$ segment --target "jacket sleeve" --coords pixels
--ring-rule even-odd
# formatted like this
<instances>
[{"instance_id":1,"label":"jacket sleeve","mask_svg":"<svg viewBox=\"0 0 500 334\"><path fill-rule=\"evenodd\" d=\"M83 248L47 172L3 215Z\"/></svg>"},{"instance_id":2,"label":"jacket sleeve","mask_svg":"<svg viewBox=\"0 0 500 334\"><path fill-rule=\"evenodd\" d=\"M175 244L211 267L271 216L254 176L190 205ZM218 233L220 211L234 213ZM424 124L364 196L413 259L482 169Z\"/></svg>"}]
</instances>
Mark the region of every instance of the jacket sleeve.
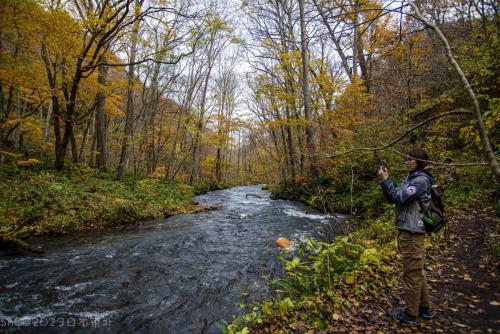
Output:
<instances>
[{"instance_id":1,"label":"jacket sleeve","mask_svg":"<svg viewBox=\"0 0 500 334\"><path fill-rule=\"evenodd\" d=\"M404 182L396 188L392 181L393 180L388 179L382 182L381 185L385 196L388 201L392 203L399 204L403 204L411 202L420 197L427 191L428 185L427 181L422 178L416 178L409 182Z\"/></svg>"}]
</instances>

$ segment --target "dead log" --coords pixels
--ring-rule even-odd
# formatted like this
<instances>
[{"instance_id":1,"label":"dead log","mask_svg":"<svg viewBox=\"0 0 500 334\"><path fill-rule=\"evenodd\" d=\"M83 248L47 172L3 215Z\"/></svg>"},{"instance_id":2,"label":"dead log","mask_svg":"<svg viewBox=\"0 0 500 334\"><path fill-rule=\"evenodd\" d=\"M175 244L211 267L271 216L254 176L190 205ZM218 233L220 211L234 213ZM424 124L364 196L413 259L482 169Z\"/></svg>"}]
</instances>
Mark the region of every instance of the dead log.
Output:
<instances>
[{"instance_id":1,"label":"dead log","mask_svg":"<svg viewBox=\"0 0 500 334\"><path fill-rule=\"evenodd\" d=\"M245 198L246 197L248 200L248 197L253 196L251 197L263 198L261 196L254 194L246 194Z\"/></svg>"},{"instance_id":2,"label":"dead log","mask_svg":"<svg viewBox=\"0 0 500 334\"><path fill-rule=\"evenodd\" d=\"M41 254L45 253L45 250L33 247L27 243L13 236L6 234L0 234L0 244L5 244L9 246L16 246L21 248L27 251L39 254Z\"/></svg>"}]
</instances>

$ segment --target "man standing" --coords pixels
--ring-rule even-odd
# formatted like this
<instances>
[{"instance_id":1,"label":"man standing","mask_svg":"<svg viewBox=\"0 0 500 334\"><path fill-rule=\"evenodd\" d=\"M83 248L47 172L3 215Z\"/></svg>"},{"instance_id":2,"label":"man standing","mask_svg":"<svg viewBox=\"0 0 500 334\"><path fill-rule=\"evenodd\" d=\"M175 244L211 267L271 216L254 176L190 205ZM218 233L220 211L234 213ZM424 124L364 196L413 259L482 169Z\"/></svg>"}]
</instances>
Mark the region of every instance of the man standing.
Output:
<instances>
[{"instance_id":1,"label":"man standing","mask_svg":"<svg viewBox=\"0 0 500 334\"><path fill-rule=\"evenodd\" d=\"M424 251L425 229L421 214L429 207L431 196L431 189L434 178L429 172L423 169L427 166L428 156L422 148L415 148L407 153L406 164L409 172L405 179L396 187L390 179L387 168L383 165L379 169L378 174L384 194L389 202L396 204L395 217L396 226L398 230L398 248L402 257L403 271L403 284L405 296L405 308L390 309L388 315L404 324L415 325L419 316L426 320L430 320L433 316L424 268Z\"/></svg>"}]
</instances>

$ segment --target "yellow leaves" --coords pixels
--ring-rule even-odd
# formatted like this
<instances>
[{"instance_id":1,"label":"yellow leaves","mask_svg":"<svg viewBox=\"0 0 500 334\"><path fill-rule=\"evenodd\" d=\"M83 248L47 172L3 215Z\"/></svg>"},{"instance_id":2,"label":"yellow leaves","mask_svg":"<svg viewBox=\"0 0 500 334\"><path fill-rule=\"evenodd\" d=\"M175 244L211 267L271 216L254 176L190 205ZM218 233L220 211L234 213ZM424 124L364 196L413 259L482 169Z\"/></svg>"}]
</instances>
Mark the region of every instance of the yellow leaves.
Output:
<instances>
[{"instance_id":1,"label":"yellow leaves","mask_svg":"<svg viewBox=\"0 0 500 334\"><path fill-rule=\"evenodd\" d=\"M339 91L343 84L343 79L339 77L337 78L333 78L324 65L320 60L312 61L311 64L317 74L311 77L311 84L318 87L317 93L325 96L331 95L335 92Z\"/></svg>"},{"instance_id":2,"label":"yellow leaves","mask_svg":"<svg viewBox=\"0 0 500 334\"><path fill-rule=\"evenodd\" d=\"M21 119L19 127L21 133L26 136L30 137L32 139L41 139L43 133L42 128L42 124L40 124L39 120L32 116L28 116L28 117Z\"/></svg>"},{"instance_id":3,"label":"yellow leaves","mask_svg":"<svg viewBox=\"0 0 500 334\"><path fill-rule=\"evenodd\" d=\"M43 163L43 162L37 159L29 159L25 160L20 160L16 161L17 166L22 167L30 167L39 164Z\"/></svg>"},{"instance_id":4,"label":"yellow leaves","mask_svg":"<svg viewBox=\"0 0 500 334\"><path fill-rule=\"evenodd\" d=\"M9 119L0 125L3 128L11 128L17 126L21 134L23 134L28 142L36 142L40 141L43 135L42 125L39 120L32 116L27 116L29 117L21 118Z\"/></svg>"},{"instance_id":5,"label":"yellow leaves","mask_svg":"<svg viewBox=\"0 0 500 334\"><path fill-rule=\"evenodd\" d=\"M230 40L231 43L236 44L243 44L246 42L242 39L237 37L232 37Z\"/></svg>"},{"instance_id":6,"label":"yellow leaves","mask_svg":"<svg viewBox=\"0 0 500 334\"><path fill-rule=\"evenodd\" d=\"M249 334L250 332L249 328L248 327L244 327L240 333L241 334Z\"/></svg>"},{"instance_id":7,"label":"yellow leaves","mask_svg":"<svg viewBox=\"0 0 500 334\"><path fill-rule=\"evenodd\" d=\"M44 14L37 23L43 28L43 40L51 56L60 61L64 59L68 62L69 61L74 62L77 55L81 48L82 43L81 32L81 26L64 10L45 11Z\"/></svg>"},{"instance_id":8,"label":"yellow leaves","mask_svg":"<svg viewBox=\"0 0 500 334\"><path fill-rule=\"evenodd\" d=\"M416 73L425 69L425 64L424 59L432 50L432 44L427 41L427 38L425 32L420 32L405 36L402 42L395 47L391 53L393 57L401 63L401 66L407 66L407 62L411 62L412 66L414 72L410 74Z\"/></svg>"},{"instance_id":9,"label":"yellow leaves","mask_svg":"<svg viewBox=\"0 0 500 334\"><path fill-rule=\"evenodd\" d=\"M1 17L0 24L0 29L4 38L7 37L7 41L11 36L19 36L13 31L17 30L23 34L33 35L32 38L36 38L39 30L39 26L33 24L33 18L39 17L43 12L40 6L38 6L35 2L27 1L3 0L2 3L2 10L0 13Z\"/></svg>"},{"instance_id":10,"label":"yellow leaves","mask_svg":"<svg viewBox=\"0 0 500 334\"><path fill-rule=\"evenodd\" d=\"M500 112L498 102L498 100L489 103L492 105L490 107L491 109L483 113L483 120L486 127L487 131L491 132L500 123ZM473 145L481 148L481 140L478 132L476 128L475 122L471 122L469 125L465 126L460 129L460 137L464 139ZM495 146L495 148L500 148L500 143L493 143Z\"/></svg>"},{"instance_id":11,"label":"yellow leaves","mask_svg":"<svg viewBox=\"0 0 500 334\"><path fill-rule=\"evenodd\" d=\"M25 87L29 89L18 96L24 98L29 97L34 102L39 102L40 98L36 95L31 94L33 90L42 90L46 83L46 79L44 75L44 67L39 56L40 50L40 43L41 25L38 20L43 13L40 7L33 3L25 1L11 1L7 0L2 2L3 9L0 13L0 29L2 32L2 43L4 47L0 51L0 77L4 86L20 86L21 90ZM12 52L14 44L16 48L16 53Z\"/></svg>"},{"instance_id":12,"label":"yellow leaves","mask_svg":"<svg viewBox=\"0 0 500 334\"><path fill-rule=\"evenodd\" d=\"M371 121L368 115L368 113L372 107L370 96L366 91L366 88L361 79L355 77L352 84L348 85L344 90L342 94L336 98L336 108L332 112L325 115L326 126L332 127L337 132L341 138L348 138L352 137L354 133L353 130L359 128L362 124L367 124Z\"/></svg>"},{"instance_id":13,"label":"yellow leaves","mask_svg":"<svg viewBox=\"0 0 500 334\"><path fill-rule=\"evenodd\" d=\"M214 167L216 163L216 159L215 156L210 155L202 162L201 167L202 172L208 174Z\"/></svg>"},{"instance_id":14,"label":"yellow leaves","mask_svg":"<svg viewBox=\"0 0 500 334\"><path fill-rule=\"evenodd\" d=\"M20 120L18 119L10 119L12 120L8 120L1 125L2 128L7 128L17 126L20 122Z\"/></svg>"},{"instance_id":15,"label":"yellow leaves","mask_svg":"<svg viewBox=\"0 0 500 334\"><path fill-rule=\"evenodd\" d=\"M290 311L293 309L294 305L292 301L288 296L287 298L286 298L279 302L278 308L279 314L281 317L285 317L288 313Z\"/></svg>"},{"instance_id":16,"label":"yellow leaves","mask_svg":"<svg viewBox=\"0 0 500 334\"><path fill-rule=\"evenodd\" d=\"M0 78L2 78L2 83L6 86L21 86L21 90L26 86L25 92L29 94L24 96L30 96L33 90L43 90L47 85L47 83L43 66L39 59L33 58L35 55L27 55L21 58L14 58L10 55L4 54L0 54ZM37 96L32 96L33 98Z\"/></svg>"},{"instance_id":17,"label":"yellow leaves","mask_svg":"<svg viewBox=\"0 0 500 334\"><path fill-rule=\"evenodd\" d=\"M21 154L17 153L7 152L9 151L4 151L0 150L0 154L11 158L17 158L21 156Z\"/></svg>"},{"instance_id":18,"label":"yellow leaves","mask_svg":"<svg viewBox=\"0 0 500 334\"><path fill-rule=\"evenodd\" d=\"M105 112L109 115L115 117L124 117L125 115L124 111L121 109L123 102L122 104L123 97L116 94L112 94L106 98L105 107Z\"/></svg>"},{"instance_id":19,"label":"yellow leaves","mask_svg":"<svg viewBox=\"0 0 500 334\"><path fill-rule=\"evenodd\" d=\"M270 302L264 302L262 306L262 311L264 315L268 317L272 317L273 313L272 307L272 303Z\"/></svg>"},{"instance_id":20,"label":"yellow leaves","mask_svg":"<svg viewBox=\"0 0 500 334\"><path fill-rule=\"evenodd\" d=\"M231 34L234 29L230 26L228 22L219 16L217 12L211 10L208 15L203 18L203 22L208 32L212 37L221 34Z\"/></svg>"},{"instance_id":21,"label":"yellow leaves","mask_svg":"<svg viewBox=\"0 0 500 334\"><path fill-rule=\"evenodd\" d=\"M346 276L345 281L346 283L351 285L355 283L355 279L354 275L351 274L351 275Z\"/></svg>"},{"instance_id":22,"label":"yellow leaves","mask_svg":"<svg viewBox=\"0 0 500 334\"><path fill-rule=\"evenodd\" d=\"M367 248L369 249L365 249L360 258L360 263L365 264L376 264L380 262L380 255L377 250L378 249L372 248Z\"/></svg>"},{"instance_id":23,"label":"yellow leaves","mask_svg":"<svg viewBox=\"0 0 500 334\"><path fill-rule=\"evenodd\" d=\"M87 17L83 19L80 23L83 29L91 31L100 31L105 29L110 26L112 22L107 23L105 19L97 17L96 13L92 12L88 11L90 12L87 12Z\"/></svg>"},{"instance_id":24,"label":"yellow leaves","mask_svg":"<svg viewBox=\"0 0 500 334\"><path fill-rule=\"evenodd\" d=\"M293 51L290 51L286 53L281 53L277 56L281 59L280 63L281 69L286 71L292 68L297 70L301 69L302 63L301 52L297 50Z\"/></svg>"},{"instance_id":25,"label":"yellow leaves","mask_svg":"<svg viewBox=\"0 0 500 334\"><path fill-rule=\"evenodd\" d=\"M337 104L339 105L337 109L345 110L350 109L350 112L360 108L366 110L369 108L369 100L370 96L367 92L365 87L361 79L355 76L352 83L348 85L340 96L336 100Z\"/></svg>"}]
</instances>

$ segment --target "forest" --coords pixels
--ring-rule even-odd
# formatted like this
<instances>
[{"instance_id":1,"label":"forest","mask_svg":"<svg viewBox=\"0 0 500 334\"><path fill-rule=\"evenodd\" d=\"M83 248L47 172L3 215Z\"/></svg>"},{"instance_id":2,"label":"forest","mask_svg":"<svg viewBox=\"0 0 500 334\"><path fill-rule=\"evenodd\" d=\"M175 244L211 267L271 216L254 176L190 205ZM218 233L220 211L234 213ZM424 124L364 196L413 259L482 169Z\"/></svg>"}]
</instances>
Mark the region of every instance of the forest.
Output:
<instances>
[{"instance_id":1,"label":"forest","mask_svg":"<svg viewBox=\"0 0 500 334\"><path fill-rule=\"evenodd\" d=\"M300 255L280 253L284 276L271 284L277 287L266 300L249 305L239 315L222 326L225 333L291 333L404 332L372 318L377 312L373 305L386 305L390 298L383 288L397 272L393 206L385 201L377 179L377 169L384 163L396 180L404 178L406 151L419 146L429 153L429 163L445 205L451 232L433 234L425 244L438 278L451 267L482 266L473 282L486 287L477 294L485 306L474 306L468 316L449 315L419 330L456 333L498 327L498 292L493 293L500 257L498 237L500 127L500 14L496 0L202 0L3 0L0 6L0 242L37 252L29 239L100 232L176 215L218 209L194 202L194 195L244 185L266 184L274 199L296 200L324 214L343 213L347 218L342 224L343 234L328 242L308 239L300 248ZM456 246L461 243L483 245L475 260L460 264ZM447 269L443 256L454 258ZM399 282L387 284L393 292ZM466 234L473 230L478 240Z\"/></svg>"}]
</instances>

